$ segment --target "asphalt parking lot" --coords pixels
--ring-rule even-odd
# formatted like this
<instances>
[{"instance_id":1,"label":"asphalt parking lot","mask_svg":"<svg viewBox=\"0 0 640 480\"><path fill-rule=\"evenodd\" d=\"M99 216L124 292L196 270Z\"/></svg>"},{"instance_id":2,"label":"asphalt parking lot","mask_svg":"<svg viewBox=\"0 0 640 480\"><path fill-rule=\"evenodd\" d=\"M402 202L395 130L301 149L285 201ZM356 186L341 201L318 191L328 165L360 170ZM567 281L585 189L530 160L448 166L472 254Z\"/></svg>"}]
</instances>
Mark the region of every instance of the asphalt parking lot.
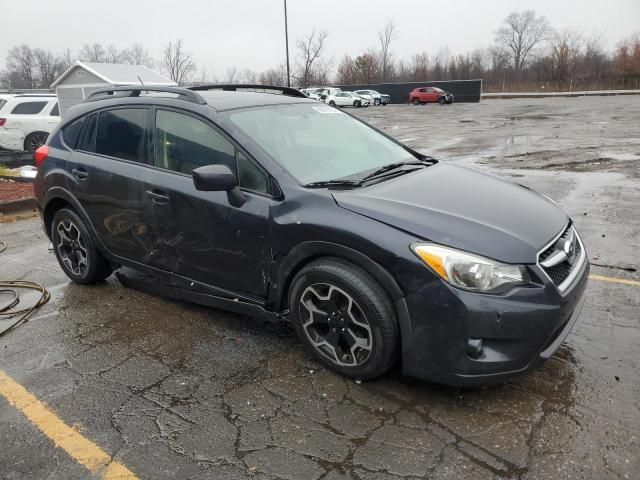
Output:
<instances>
[{"instance_id":1,"label":"asphalt parking lot","mask_svg":"<svg viewBox=\"0 0 640 480\"><path fill-rule=\"evenodd\" d=\"M0 238L9 246L0 256L0 279L27 279L45 284L53 299L34 314L31 320L0 339L0 478L297 479L530 478L640 478L640 272L640 96L557 99L490 100L479 104L374 107L351 111L422 152L438 158L501 174L550 196L572 216L594 265L582 317L560 350L539 370L501 385L470 390L443 387L402 377L397 369L377 381L357 383L325 371L304 355L288 324L268 324L237 315L127 290L112 276L105 284L88 287L70 284L58 266L37 218L0 220ZM467 195L451 184L451 195Z\"/></svg>"}]
</instances>

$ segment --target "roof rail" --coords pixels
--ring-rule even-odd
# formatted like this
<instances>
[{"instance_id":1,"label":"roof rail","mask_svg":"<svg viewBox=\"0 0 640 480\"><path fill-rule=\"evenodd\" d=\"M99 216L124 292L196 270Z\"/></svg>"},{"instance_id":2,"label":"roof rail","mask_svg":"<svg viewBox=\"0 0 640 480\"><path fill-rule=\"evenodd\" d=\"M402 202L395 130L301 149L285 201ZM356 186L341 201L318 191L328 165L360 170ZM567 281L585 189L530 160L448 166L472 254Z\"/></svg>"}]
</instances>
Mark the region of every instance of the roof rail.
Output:
<instances>
[{"instance_id":1,"label":"roof rail","mask_svg":"<svg viewBox=\"0 0 640 480\"><path fill-rule=\"evenodd\" d=\"M142 92L156 92L169 93L177 95L184 100L195 103L204 105L207 102L200 95L188 89L178 87L144 86L140 86L133 86L111 87L106 88L95 91L89 95L89 96L84 102L101 100L115 95L119 92L129 92L129 95L121 95L127 97L139 97Z\"/></svg>"},{"instance_id":2,"label":"roof rail","mask_svg":"<svg viewBox=\"0 0 640 480\"><path fill-rule=\"evenodd\" d=\"M196 91L221 90L226 91L249 90L261 91L268 90L278 91L283 95L305 98L309 98L297 89L292 87L268 85L248 84L213 84L211 85L207 85L188 87L189 90Z\"/></svg>"}]
</instances>

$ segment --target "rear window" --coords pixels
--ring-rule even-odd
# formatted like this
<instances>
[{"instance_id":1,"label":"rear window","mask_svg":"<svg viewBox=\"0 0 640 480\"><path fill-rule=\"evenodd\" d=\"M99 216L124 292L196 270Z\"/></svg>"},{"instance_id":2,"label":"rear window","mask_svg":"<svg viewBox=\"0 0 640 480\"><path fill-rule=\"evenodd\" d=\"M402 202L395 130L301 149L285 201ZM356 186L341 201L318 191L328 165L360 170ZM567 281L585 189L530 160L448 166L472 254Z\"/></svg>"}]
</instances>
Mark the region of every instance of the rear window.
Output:
<instances>
[{"instance_id":1,"label":"rear window","mask_svg":"<svg viewBox=\"0 0 640 480\"><path fill-rule=\"evenodd\" d=\"M75 148L77 143L84 119L84 116L74 121L63 128L62 133L63 139L66 144L71 148Z\"/></svg>"},{"instance_id":2,"label":"rear window","mask_svg":"<svg viewBox=\"0 0 640 480\"><path fill-rule=\"evenodd\" d=\"M34 102L23 102L15 106L11 112L13 114L20 114L31 115L40 113L43 109L47 103L46 101L36 101Z\"/></svg>"}]
</instances>

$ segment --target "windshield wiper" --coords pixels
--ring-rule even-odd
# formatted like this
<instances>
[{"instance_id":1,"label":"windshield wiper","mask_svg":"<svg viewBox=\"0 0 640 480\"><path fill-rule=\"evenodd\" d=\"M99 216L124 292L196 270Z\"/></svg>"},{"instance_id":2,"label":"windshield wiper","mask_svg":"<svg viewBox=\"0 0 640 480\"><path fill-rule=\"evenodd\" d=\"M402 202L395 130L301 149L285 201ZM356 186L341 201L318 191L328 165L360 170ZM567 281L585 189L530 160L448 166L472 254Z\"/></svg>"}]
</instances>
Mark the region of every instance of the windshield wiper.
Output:
<instances>
[{"instance_id":1,"label":"windshield wiper","mask_svg":"<svg viewBox=\"0 0 640 480\"><path fill-rule=\"evenodd\" d=\"M401 170L403 167L410 166L427 166L432 164L432 162L425 160L413 160L409 161L397 162L385 165L373 171L359 180L361 183L379 178L383 178L391 175L396 176L400 174L406 173L420 169L421 168L413 168Z\"/></svg>"},{"instance_id":2,"label":"windshield wiper","mask_svg":"<svg viewBox=\"0 0 640 480\"><path fill-rule=\"evenodd\" d=\"M316 188L339 187L345 187L356 188L361 186L361 182L354 180L345 180L336 179L332 180L329 180L312 182L302 185L307 188Z\"/></svg>"}]
</instances>

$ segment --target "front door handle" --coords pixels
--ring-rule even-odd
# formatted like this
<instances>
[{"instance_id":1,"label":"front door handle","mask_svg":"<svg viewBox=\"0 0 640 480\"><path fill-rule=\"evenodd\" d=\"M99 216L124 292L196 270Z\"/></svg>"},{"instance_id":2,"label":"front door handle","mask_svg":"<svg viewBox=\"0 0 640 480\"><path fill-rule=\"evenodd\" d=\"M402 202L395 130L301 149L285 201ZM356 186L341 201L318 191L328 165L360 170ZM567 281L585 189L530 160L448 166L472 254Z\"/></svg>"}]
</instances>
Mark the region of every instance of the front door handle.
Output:
<instances>
[{"instance_id":1,"label":"front door handle","mask_svg":"<svg viewBox=\"0 0 640 480\"><path fill-rule=\"evenodd\" d=\"M152 199L153 202L159 204L165 204L169 202L169 196L163 193L161 193L157 191L147 190L146 193L147 196Z\"/></svg>"},{"instance_id":2,"label":"front door handle","mask_svg":"<svg viewBox=\"0 0 640 480\"><path fill-rule=\"evenodd\" d=\"M88 173L85 169L81 168L76 168L72 169L72 174L79 180L83 180L87 178L88 178Z\"/></svg>"}]
</instances>

